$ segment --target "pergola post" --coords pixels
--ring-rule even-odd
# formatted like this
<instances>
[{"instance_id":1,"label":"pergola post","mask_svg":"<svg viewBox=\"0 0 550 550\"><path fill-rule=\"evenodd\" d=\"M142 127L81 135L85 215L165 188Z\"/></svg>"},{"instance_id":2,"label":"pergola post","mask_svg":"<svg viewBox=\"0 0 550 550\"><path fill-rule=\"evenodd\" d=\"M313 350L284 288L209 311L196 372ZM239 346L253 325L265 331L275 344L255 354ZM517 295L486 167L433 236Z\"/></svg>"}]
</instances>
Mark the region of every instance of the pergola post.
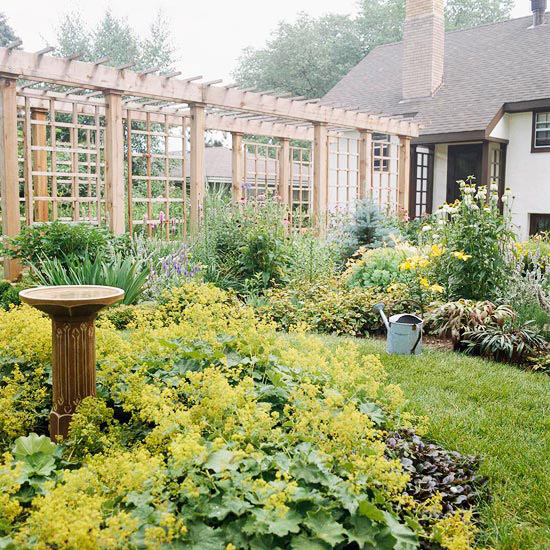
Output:
<instances>
[{"instance_id":1,"label":"pergola post","mask_svg":"<svg viewBox=\"0 0 550 550\"><path fill-rule=\"evenodd\" d=\"M314 123L314 130L313 173L313 218L315 226L319 234L323 235L326 229L327 219L328 185L328 136L326 123Z\"/></svg>"},{"instance_id":2,"label":"pergola post","mask_svg":"<svg viewBox=\"0 0 550 550\"><path fill-rule=\"evenodd\" d=\"M39 175L34 177L34 195L35 199L34 210L34 219L38 222L47 222L49 219L49 203L45 200L36 200L36 197L48 197L48 178L44 175ZM47 147L47 133L46 120L47 110L43 109L31 108L31 119L45 124L42 124L31 124L31 142L33 146L43 147ZM47 173L48 167L47 150L34 150L32 156L33 170L38 172Z\"/></svg>"},{"instance_id":3,"label":"pergola post","mask_svg":"<svg viewBox=\"0 0 550 550\"><path fill-rule=\"evenodd\" d=\"M366 131L360 131L360 138L358 143L359 151L359 179L358 198L362 200L366 199L370 190L372 190L372 132Z\"/></svg>"},{"instance_id":4,"label":"pergola post","mask_svg":"<svg viewBox=\"0 0 550 550\"><path fill-rule=\"evenodd\" d=\"M190 226L192 232L196 232L199 227L201 214L203 209L203 205L205 189L205 162L204 158L205 142L205 108L204 104L192 104L190 109L191 113L190 136Z\"/></svg>"},{"instance_id":5,"label":"pergola post","mask_svg":"<svg viewBox=\"0 0 550 550\"><path fill-rule=\"evenodd\" d=\"M290 157L290 141L287 137L280 140L279 159L279 171L278 194L281 198L282 205L290 206L290 190L292 186L291 177L291 164L292 160Z\"/></svg>"},{"instance_id":6,"label":"pergola post","mask_svg":"<svg viewBox=\"0 0 550 550\"><path fill-rule=\"evenodd\" d=\"M238 204L243 196L242 190L243 178L242 176L243 172L243 165L242 158L243 154L242 143L242 133L236 132L232 132L232 200L233 204Z\"/></svg>"},{"instance_id":7,"label":"pergola post","mask_svg":"<svg viewBox=\"0 0 550 550\"><path fill-rule=\"evenodd\" d=\"M104 141L105 148L104 152L105 164L105 186L106 208L109 219L110 230L115 234L125 233L125 189L123 161L124 161L122 116L122 104L120 95L112 92L105 92L106 103Z\"/></svg>"},{"instance_id":8,"label":"pergola post","mask_svg":"<svg viewBox=\"0 0 550 550\"><path fill-rule=\"evenodd\" d=\"M399 212L404 218L408 217L410 186L410 137L400 136L398 170L398 206Z\"/></svg>"},{"instance_id":9,"label":"pergola post","mask_svg":"<svg viewBox=\"0 0 550 550\"><path fill-rule=\"evenodd\" d=\"M11 237L17 236L20 232L19 170L18 163L18 142L16 88L16 80L9 78L0 78L0 189L2 212L2 234ZM4 262L4 278L14 281L21 275L21 266L19 261L5 257Z\"/></svg>"}]
</instances>

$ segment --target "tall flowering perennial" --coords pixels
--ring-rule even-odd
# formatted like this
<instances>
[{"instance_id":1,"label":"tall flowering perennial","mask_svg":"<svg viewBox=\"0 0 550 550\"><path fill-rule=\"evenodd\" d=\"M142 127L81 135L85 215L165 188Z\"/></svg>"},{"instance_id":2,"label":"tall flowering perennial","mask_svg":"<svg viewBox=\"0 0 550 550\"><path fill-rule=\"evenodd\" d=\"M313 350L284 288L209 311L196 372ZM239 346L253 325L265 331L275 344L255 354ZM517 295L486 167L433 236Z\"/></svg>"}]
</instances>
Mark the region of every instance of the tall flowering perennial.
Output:
<instances>
[{"instance_id":1,"label":"tall flowering perennial","mask_svg":"<svg viewBox=\"0 0 550 550\"><path fill-rule=\"evenodd\" d=\"M182 243L178 249L165 257L160 261L160 265L156 266L151 261L151 270L148 283L148 293L153 297L159 297L165 289L169 289L177 287L183 283L193 279L198 275L201 269L200 266L193 262L190 256L188 248L186 244Z\"/></svg>"},{"instance_id":2,"label":"tall flowering perennial","mask_svg":"<svg viewBox=\"0 0 550 550\"><path fill-rule=\"evenodd\" d=\"M434 243L426 253L410 257L400 264L400 269L403 273L403 280L405 285L411 298L418 306L421 312L423 313L427 305L435 299L440 293L444 292L444 287L437 282L437 276L435 272L434 265L445 252L445 249Z\"/></svg>"},{"instance_id":3,"label":"tall flowering perennial","mask_svg":"<svg viewBox=\"0 0 550 550\"><path fill-rule=\"evenodd\" d=\"M511 194L509 188L499 200L497 184L477 187L473 178L467 180L460 182L461 199L449 204L442 205L436 213L437 223L423 227L422 238L425 243L440 246L444 252L434 262L434 274L445 290L444 296L447 301L463 298L479 300L492 299L500 294L507 285L509 278L507 256L513 245L514 237L511 220Z\"/></svg>"},{"instance_id":4,"label":"tall flowering perennial","mask_svg":"<svg viewBox=\"0 0 550 550\"><path fill-rule=\"evenodd\" d=\"M399 459L387 452L387 431L423 429L425 421L403 412L404 396L399 388L389 383L379 358L364 355L353 341L331 349L318 338L304 335L278 336L270 325L257 321L252 311L218 289L187 282L182 291L161 306L162 316L154 322L146 320L124 334L105 323L98 327L98 398L86 398L75 415L68 441L56 446L43 436L31 435L15 441L16 434L2 433L2 451L13 451L0 459L0 539L7 548L57 550L129 548L170 549L334 548L340 550L350 546L413 550L439 540L444 548L466 550L474 529L466 517L442 518L436 493L423 503L415 500L407 491L409 476ZM0 313L0 334L16 336L2 364L17 364L26 375L39 365L49 370L48 319L23 307ZM47 408L32 413L27 428L44 431ZM0 370L0 399L13 375L9 369ZM10 416L18 405L6 399L2 414Z\"/></svg>"}]
</instances>

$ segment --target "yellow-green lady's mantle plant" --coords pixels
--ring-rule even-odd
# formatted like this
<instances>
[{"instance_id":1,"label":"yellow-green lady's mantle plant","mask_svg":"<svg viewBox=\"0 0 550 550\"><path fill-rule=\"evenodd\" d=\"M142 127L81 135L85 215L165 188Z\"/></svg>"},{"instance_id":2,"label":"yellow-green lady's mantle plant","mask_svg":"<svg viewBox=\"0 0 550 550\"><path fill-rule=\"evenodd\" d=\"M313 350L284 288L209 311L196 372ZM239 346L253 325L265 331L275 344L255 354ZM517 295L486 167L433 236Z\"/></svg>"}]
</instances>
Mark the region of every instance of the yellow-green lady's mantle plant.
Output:
<instances>
[{"instance_id":1,"label":"yellow-green lady's mantle plant","mask_svg":"<svg viewBox=\"0 0 550 550\"><path fill-rule=\"evenodd\" d=\"M84 399L73 419L68 440L55 446L44 435L51 396L48 381L51 350L50 321L26 305L0 314L0 340L5 343L0 370L0 470L0 548L26 550L171 549L212 550L313 549L317 550L442 548L466 550L473 544L471 510L446 497L450 489L419 494L412 483L416 475L396 436L388 444L388 434L422 430L423 421L403 411L404 397L400 389L388 382L379 358L363 354L354 341L328 348L319 337L303 334L277 335L270 324L259 322L251 311L213 287L188 283L178 296L134 323L132 329L121 333L105 322L97 326L98 397Z\"/></svg>"}]
</instances>

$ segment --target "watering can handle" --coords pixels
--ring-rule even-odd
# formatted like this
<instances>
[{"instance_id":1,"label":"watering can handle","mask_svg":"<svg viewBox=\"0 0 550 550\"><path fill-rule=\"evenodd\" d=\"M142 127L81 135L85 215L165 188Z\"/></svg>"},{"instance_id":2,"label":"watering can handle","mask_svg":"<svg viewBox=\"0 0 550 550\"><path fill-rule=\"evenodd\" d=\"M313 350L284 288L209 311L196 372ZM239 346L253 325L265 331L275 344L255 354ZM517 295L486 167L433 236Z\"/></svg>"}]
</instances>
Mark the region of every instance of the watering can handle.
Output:
<instances>
[{"instance_id":1,"label":"watering can handle","mask_svg":"<svg viewBox=\"0 0 550 550\"><path fill-rule=\"evenodd\" d=\"M422 326L420 326L419 333L418 337L412 349L411 350L411 354L414 354L417 347L422 337L422 333L423 331Z\"/></svg>"}]
</instances>

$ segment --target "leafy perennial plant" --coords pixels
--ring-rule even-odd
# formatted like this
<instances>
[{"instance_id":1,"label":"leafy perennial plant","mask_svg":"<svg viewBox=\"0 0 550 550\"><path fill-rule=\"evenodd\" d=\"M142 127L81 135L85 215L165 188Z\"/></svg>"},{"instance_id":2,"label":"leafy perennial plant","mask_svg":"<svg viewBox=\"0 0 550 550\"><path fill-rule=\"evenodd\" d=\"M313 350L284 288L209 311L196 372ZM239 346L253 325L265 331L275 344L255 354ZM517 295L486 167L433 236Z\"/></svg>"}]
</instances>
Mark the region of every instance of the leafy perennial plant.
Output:
<instances>
[{"instance_id":1,"label":"leafy perennial plant","mask_svg":"<svg viewBox=\"0 0 550 550\"><path fill-rule=\"evenodd\" d=\"M424 421L402 412L404 398L399 388L386 382L386 376L378 357L362 355L353 342L329 349L318 338L297 333L278 337L269 324L255 320L253 312L212 288L189 283L172 302L168 297L162 309L134 321L133 329L121 334L107 322L98 327L98 398L85 398L74 418L68 440L56 446L28 431L45 432L50 396L49 383L51 342L49 320L26 306L0 313L0 337L4 343L0 373L0 442L4 454L0 466L0 547L25 549L172 548L209 550L264 549L389 549L412 550L419 547L465 549L473 543L469 508L458 505L444 513L437 490L418 500L410 492L411 475L403 461L387 446L388 431L421 431Z\"/></svg>"}]
</instances>

